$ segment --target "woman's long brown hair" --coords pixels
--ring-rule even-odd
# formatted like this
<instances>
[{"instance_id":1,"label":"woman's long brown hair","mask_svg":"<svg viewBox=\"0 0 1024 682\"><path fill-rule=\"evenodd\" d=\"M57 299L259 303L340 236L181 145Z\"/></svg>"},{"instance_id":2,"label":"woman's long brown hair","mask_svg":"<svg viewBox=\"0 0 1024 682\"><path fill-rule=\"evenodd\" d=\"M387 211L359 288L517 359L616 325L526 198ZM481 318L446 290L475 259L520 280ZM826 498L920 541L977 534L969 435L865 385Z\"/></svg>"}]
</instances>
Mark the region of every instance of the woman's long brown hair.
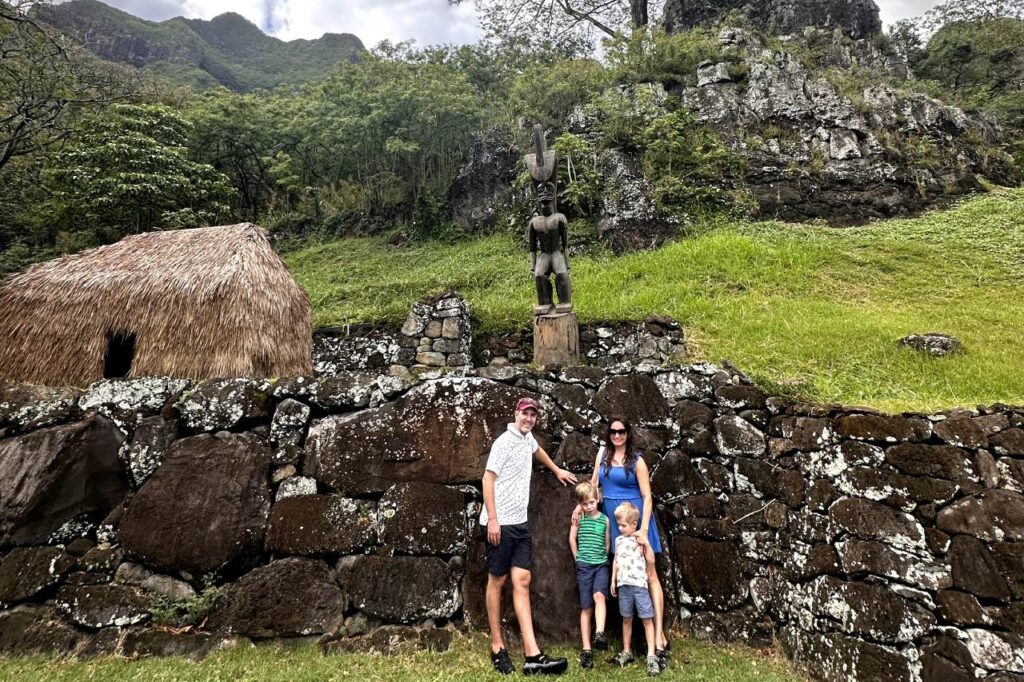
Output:
<instances>
[{"instance_id":1,"label":"woman's long brown hair","mask_svg":"<svg viewBox=\"0 0 1024 682\"><path fill-rule=\"evenodd\" d=\"M607 444L603 460L604 474L607 478L609 474L615 452L615 448L612 444L610 431L613 424L617 422L622 424L626 431L625 452L623 462L625 472L627 479L635 465L636 457L633 442L633 430L631 424L626 420L617 416L610 418L606 428L605 439Z\"/></svg>"}]
</instances>

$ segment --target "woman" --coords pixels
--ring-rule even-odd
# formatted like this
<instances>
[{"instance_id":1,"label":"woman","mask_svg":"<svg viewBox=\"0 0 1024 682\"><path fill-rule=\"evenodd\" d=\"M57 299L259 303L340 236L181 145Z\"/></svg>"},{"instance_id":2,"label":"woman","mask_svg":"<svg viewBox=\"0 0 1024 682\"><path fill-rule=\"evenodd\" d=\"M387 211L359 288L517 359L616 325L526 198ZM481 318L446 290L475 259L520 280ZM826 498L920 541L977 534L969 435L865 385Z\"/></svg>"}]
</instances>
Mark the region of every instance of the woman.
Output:
<instances>
[{"instance_id":1,"label":"woman","mask_svg":"<svg viewBox=\"0 0 1024 682\"><path fill-rule=\"evenodd\" d=\"M591 479L592 483L600 486L603 498L603 513L613 519L616 507L623 502L632 502L641 512L641 523L635 535L646 538L655 553L661 553L661 541L655 524L652 519L653 507L649 470L641 455L634 450L632 426L624 419L615 416L609 423L606 434L607 447L603 446L598 453ZM664 632L664 593L655 568L652 564L649 568L649 588L655 611L656 653L663 662L667 656L668 642ZM615 523L611 523L611 547L614 548L618 530ZM572 524L578 523L580 510L578 506L573 515Z\"/></svg>"}]
</instances>

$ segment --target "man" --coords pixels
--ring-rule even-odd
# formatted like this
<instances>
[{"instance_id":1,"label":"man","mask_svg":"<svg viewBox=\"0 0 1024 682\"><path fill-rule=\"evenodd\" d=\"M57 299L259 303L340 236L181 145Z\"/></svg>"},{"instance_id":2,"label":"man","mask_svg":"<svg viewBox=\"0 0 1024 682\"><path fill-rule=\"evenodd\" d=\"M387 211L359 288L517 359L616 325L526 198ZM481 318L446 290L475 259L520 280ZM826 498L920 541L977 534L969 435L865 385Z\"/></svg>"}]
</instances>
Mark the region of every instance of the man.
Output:
<instances>
[{"instance_id":1,"label":"man","mask_svg":"<svg viewBox=\"0 0 1024 682\"><path fill-rule=\"evenodd\" d=\"M501 632L501 592L510 574L513 587L513 603L523 642L525 661L523 670L524 676L539 673L559 674L567 670L566 658L553 659L542 652L537 644L533 628L529 589L531 580L532 542L527 519L533 458L555 474L561 485L576 484L576 476L556 466L531 433L539 416L539 407L534 400L524 397L518 401L514 415L514 421L492 446L483 478L484 508L481 513L480 524L486 527L486 559L488 570L486 602L491 640L492 665L501 674L514 673L514 666L505 648Z\"/></svg>"}]
</instances>

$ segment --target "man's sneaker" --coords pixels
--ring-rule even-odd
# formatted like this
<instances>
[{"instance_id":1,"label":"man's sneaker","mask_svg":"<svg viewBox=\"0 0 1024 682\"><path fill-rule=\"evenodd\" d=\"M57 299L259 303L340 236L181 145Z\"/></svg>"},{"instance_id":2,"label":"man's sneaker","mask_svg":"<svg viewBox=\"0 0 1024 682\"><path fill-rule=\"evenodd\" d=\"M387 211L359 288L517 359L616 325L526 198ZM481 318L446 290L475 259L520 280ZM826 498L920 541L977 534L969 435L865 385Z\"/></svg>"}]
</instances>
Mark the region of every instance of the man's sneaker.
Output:
<instances>
[{"instance_id":1,"label":"man's sneaker","mask_svg":"<svg viewBox=\"0 0 1024 682\"><path fill-rule=\"evenodd\" d=\"M492 664L496 672L505 675L515 673L515 668L507 651L503 647L496 653L492 652L491 657Z\"/></svg>"},{"instance_id":2,"label":"man's sneaker","mask_svg":"<svg viewBox=\"0 0 1024 682\"><path fill-rule=\"evenodd\" d=\"M608 649L608 641L607 637L603 631L600 631L595 634L593 641L593 645L595 649L604 651Z\"/></svg>"},{"instance_id":3,"label":"man's sneaker","mask_svg":"<svg viewBox=\"0 0 1024 682\"><path fill-rule=\"evenodd\" d=\"M564 658L551 658L542 652L535 656L526 657L524 662L523 675L546 674L561 674L565 672L568 666L568 661Z\"/></svg>"},{"instance_id":4,"label":"man's sneaker","mask_svg":"<svg viewBox=\"0 0 1024 682\"><path fill-rule=\"evenodd\" d=\"M593 666L593 656L591 650L582 650L580 656L580 665L581 669L591 669Z\"/></svg>"},{"instance_id":5,"label":"man's sneaker","mask_svg":"<svg viewBox=\"0 0 1024 682\"><path fill-rule=\"evenodd\" d=\"M623 667L630 664L634 661L634 657L632 653L628 651L622 651L612 658L611 662Z\"/></svg>"},{"instance_id":6,"label":"man's sneaker","mask_svg":"<svg viewBox=\"0 0 1024 682\"><path fill-rule=\"evenodd\" d=\"M646 669L648 676L657 676L662 672L662 668L659 657L655 655L648 655Z\"/></svg>"}]
</instances>

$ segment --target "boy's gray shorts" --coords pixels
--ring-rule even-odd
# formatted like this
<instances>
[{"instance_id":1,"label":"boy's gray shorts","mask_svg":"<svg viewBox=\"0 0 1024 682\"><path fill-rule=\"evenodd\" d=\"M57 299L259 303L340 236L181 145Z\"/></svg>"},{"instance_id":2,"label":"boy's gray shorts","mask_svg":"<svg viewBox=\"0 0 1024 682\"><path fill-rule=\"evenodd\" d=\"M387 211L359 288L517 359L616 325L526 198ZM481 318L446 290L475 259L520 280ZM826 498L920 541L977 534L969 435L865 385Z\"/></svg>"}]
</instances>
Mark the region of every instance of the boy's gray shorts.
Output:
<instances>
[{"instance_id":1,"label":"boy's gray shorts","mask_svg":"<svg viewBox=\"0 0 1024 682\"><path fill-rule=\"evenodd\" d=\"M648 588L630 585L623 585L618 587L618 604L620 615L625 618L631 618L635 615L642 619L654 618L654 609Z\"/></svg>"}]
</instances>

